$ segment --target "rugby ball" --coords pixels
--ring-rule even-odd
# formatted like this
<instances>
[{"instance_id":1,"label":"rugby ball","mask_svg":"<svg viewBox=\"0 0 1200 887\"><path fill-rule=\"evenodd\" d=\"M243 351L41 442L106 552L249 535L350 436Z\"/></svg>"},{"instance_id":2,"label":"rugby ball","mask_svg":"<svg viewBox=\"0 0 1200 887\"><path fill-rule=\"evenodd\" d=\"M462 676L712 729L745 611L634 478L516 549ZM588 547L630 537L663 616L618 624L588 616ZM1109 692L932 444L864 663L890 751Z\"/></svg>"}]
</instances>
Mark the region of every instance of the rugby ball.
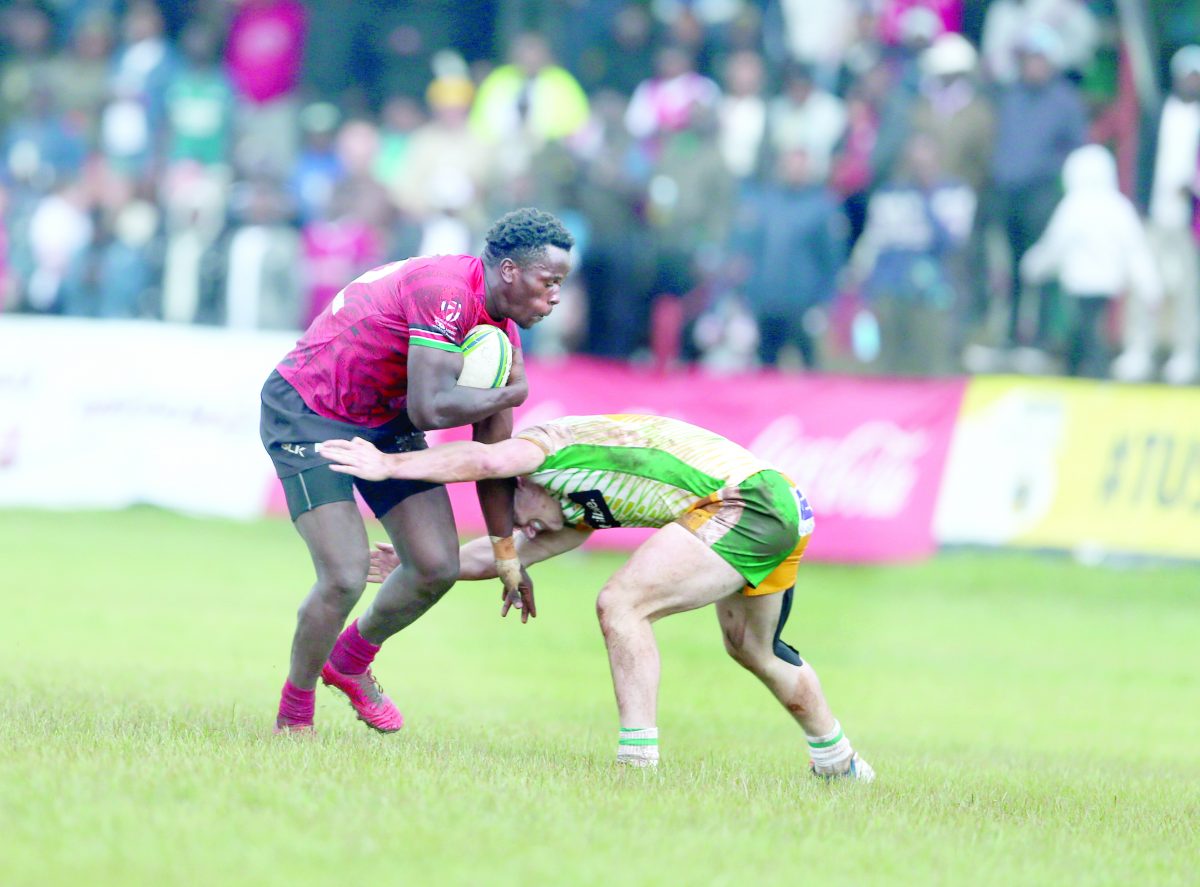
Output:
<instances>
[{"instance_id":1,"label":"rugby ball","mask_svg":"<svg viewBox=\"0 0 1200 887\"><path fill-rule=\"evenodd\" d=\"M512 363L512 345L506 334L497 327L481 324L470 330L462 345L463 367L458 378L458 385L477 388L496 388L504 386L508 380Z\"/></svg>"}]
</instances>

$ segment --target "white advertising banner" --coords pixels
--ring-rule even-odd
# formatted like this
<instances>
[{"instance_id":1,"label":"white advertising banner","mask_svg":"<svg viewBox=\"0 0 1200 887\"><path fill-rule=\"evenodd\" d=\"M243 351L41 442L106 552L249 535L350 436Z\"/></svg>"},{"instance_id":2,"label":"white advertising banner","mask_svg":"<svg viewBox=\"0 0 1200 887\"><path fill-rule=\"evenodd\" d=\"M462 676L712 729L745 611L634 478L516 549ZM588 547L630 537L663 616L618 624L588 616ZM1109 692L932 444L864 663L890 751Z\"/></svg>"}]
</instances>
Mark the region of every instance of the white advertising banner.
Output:
<instances>
[{"instance_id":1,"label":"white advertising banner","mask_svg":"<svg viewBox=\"0 0 1200 887\"><path fill-rule=\"evenodd\" d=\"M258 438L259 389L273 367L295 342L296 333L256 333L148 322L104 322L0 315L0 505L63 508L115 508L143 502L192 514L246 518L259 515L275 478L272 466Z\"/></svg>"}]
</instances>

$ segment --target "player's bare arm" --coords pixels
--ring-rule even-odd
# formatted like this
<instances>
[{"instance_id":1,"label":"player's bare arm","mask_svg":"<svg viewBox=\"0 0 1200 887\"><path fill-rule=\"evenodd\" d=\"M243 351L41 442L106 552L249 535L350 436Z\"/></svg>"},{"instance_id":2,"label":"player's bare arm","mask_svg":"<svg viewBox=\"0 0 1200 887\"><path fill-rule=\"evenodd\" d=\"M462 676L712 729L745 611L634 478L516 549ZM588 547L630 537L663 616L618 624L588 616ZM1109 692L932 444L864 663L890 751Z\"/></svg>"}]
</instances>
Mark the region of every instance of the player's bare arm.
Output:
<instances>
[{"instance_id":1,"label":"player's bare arm","mask_svg":"<svg viewBox=\"0 0 1200 887\"><path fill-rule=\"evenodd\" d=\"M457 379L462 367L462 357L454 352L428 347L413 347L408 354L408 381L407 412L414 425L421 430L443 429L476 423L502 410L510 409L523 403L529 392L524 372L516 372L518 361L514 354L514 371L507 386L496 389L471 388L457 385Z\"/></svg>"},{"instance_id":2,"label":"player's bare arm","mask_svg":"<svg viewBox=\"0 0 1200 887\"><path fill-rule=\"evenodd\" d=\"M522 611L522 624L537 615L533 581L523 567L516 553L513 537L513 509L515 481L508 479L484 479L476 483L478 497L493 551L493 567L503 584L502 601L502 617L514 605ZM512 436L512 410L507 408L473 425L473 440L486 445L504 441Z\"/></svg>"},{"instance_id":3,"label":"player's bare arm","mask_svg":"<svg viewBox=\"0 0 1200 887\"><path fill-rule=\"evenodd\" d=\"M518 537L516 543L517 552L523 566L527 567L547 560L580 547L590 536L592 529L568 526L556 531L541 533L531 539L523 536ZM487 580L497 578L489 540L481 537L464 544L460 549L460 580L467 581ZM390 573L401 564L392 544L378 541L370 556L369 582L382 583Z\"/></svg>"},{"instance_id":4,"label":"player's bare arm","mask_svg":"<svg viewBox=\"0 0 1200 887\"><path fill-rule=\"evenodd\" d=\"M451 442L412 453L383 454L369 442L357 437L349 441L335 439L325 441L318 445L319 453L333 463L333 470L369 480L398 479L423 480L438 483L476 481L491 478L510 478L533 472L545 461L545 455L541 448L530 441L518 437L492 444L484 444L474 441Z\"/></svg>"}]
</instances>

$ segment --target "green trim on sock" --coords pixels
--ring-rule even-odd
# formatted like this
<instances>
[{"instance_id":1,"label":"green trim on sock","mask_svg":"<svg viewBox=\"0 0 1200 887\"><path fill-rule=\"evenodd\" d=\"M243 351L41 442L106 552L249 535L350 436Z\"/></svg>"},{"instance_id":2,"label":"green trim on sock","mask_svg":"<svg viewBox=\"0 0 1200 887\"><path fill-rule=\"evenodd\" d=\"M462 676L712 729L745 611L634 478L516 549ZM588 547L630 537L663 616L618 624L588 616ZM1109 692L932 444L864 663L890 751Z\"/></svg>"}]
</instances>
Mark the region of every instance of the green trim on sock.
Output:
<instances>
[{"instance_id":1,"label":"green trim on sock","mask_svg":"<svg viewBox=\"0 0 1200 887\"><path fill-rule=\"evenodd\" d=\"M639 732L656 729L657 728L652 727L648 727L628 728L622 727L618 729L623 733L628 732Z\"/></svg>"},{"instance_id":2,"label":"green trim on sock","mask_svg":"<svg viewBox=\"0 0 1200 887\"><path fill-rule=\"evenodd\" d=\"M844 739L844 730L839 730L837 735L833 739L822 742L816 742L808 741L809 748L828 748L833 746L840 742Z\"/></svg>"},{"instance_id":3,"label":"green trim on sock","mask_svg":"<svg viewBox=\"0 0 1200 887\"><path fill-rule=\"evenodd\" d=\"M658 746L658 738L621 738L619 741L619 746Z\"/></svg>"}]
</instances>

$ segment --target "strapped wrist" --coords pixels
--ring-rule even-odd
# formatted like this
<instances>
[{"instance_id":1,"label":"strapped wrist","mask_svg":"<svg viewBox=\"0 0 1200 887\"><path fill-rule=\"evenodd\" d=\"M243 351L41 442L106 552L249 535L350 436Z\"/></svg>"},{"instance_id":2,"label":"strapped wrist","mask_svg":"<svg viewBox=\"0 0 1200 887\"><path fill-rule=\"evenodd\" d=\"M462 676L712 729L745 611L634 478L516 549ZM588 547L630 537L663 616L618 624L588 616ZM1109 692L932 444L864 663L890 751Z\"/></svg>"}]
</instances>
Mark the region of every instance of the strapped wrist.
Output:
<instances>
[{"instance_id":1,"label":"strapped wrist","mask_svg":"<svg viewBox=\"0 0 1200 887\"><path fill-rule=\"evenodd\" d=\"M510 535L506 537L494 536L489 537L492 544L494 556L496 560L516 560L518 556L516 550L514 537Z\"/></svg>"}]
</instances>

